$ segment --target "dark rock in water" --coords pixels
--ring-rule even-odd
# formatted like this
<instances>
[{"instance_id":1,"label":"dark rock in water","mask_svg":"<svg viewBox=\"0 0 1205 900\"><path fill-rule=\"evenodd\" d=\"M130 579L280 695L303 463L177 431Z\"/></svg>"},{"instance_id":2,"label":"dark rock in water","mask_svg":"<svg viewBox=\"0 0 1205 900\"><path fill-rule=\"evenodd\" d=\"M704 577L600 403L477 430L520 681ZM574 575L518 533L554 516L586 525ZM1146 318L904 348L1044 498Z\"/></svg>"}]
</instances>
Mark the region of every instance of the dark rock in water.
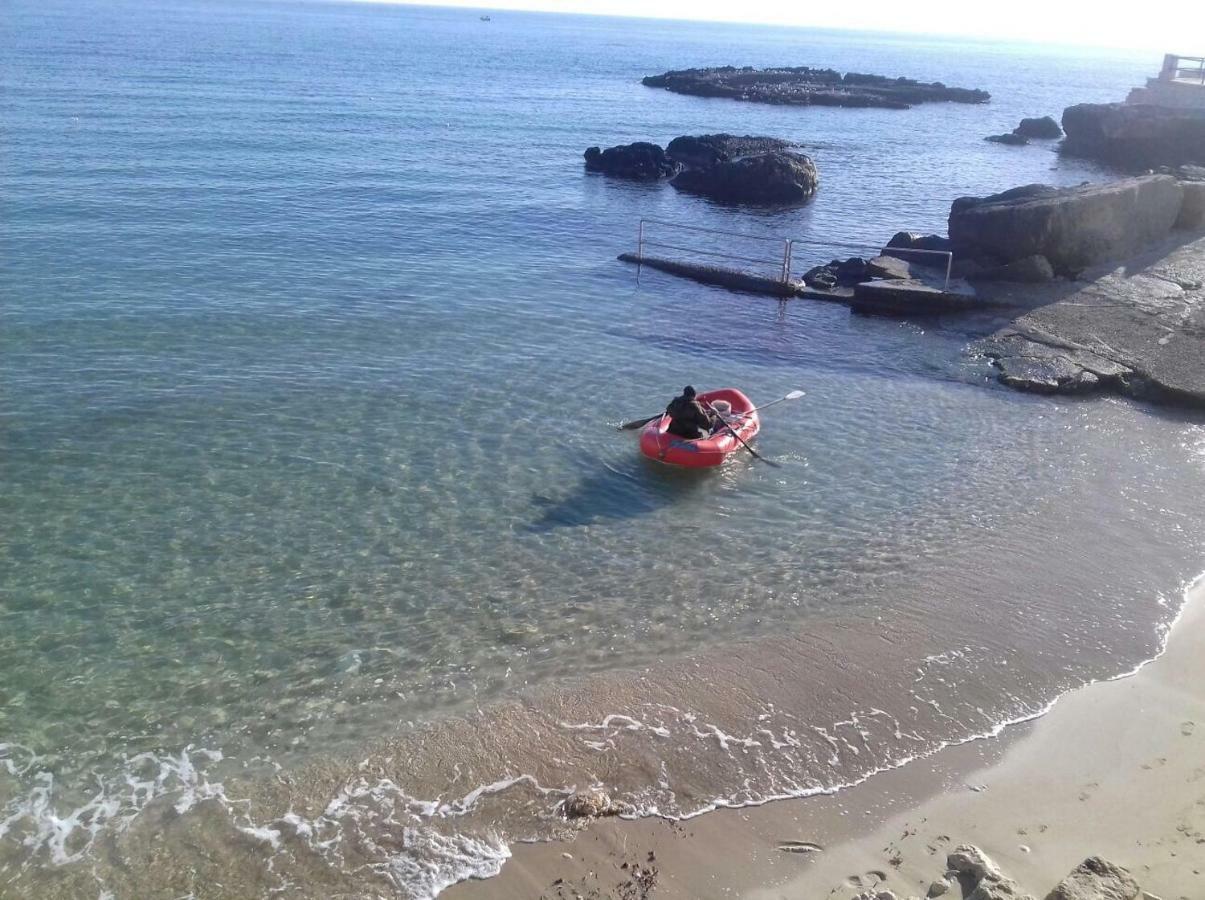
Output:
<instances>
[{"instance_id":1,"label":"dark rock in water","mask_svg":"<svg viewBox=\"0 0 1205 900\"><path fill-rule=\"evenodd\" d=\"M810 287L828 290L838 286L849 287L869 280L873 277L866 260L860 257L852 257L845 260L834 259L830 263L810 269L803 277L804 283Z\"/></svg>"},{"instance_id":2,"label":"dark rock in water","mask_svg":"<svg viewBox=\"0 0 1205 900\"><path fill-rule=\"evenodd\" d=\"M672 184L682 190L703 195L719 201L762 206L784 206L801 204L810 198L815 192L819 179L815 165L807 155L782 151L775 151L719 163L706 169L687 169L673 179Z\"/></svg>"},{"instance_id":3,"label":"dark rock in water","mask_svg":"<svg viewBox=\"0 0 1205 900\"><path fill-rule=\"evenodd\" d=\"M924 235L919 233L902 231L895 234L888 243L887 247L893 249L935 251L951 251L951 241L947 238L936 234Z\"/></svg>"},{"instance_id":4,"label":"dark rock in water","mask_svg":"<svg viewBox=\"0 0 1205 900\"><path fill-rule=\"evenodd\" d=\"M704 97L722 97L760 103L906 109L915 104L929 102L986 103L991 97L986 91L948 87L940 82L924 83L909 79L854 73L842 74L834 70L793 67L761 69L726 66L672 71L644 78L641 83L651 87L661 87L673 92Z\"/></svg>"},{"instance_id":5,"label":"dark rock in water","mask_svg":"<svg viewBox=\"0 0 1205 900\"><path fill-rule=\"evenodd\" d=\"M1178 180L1168 175L1155 175L1065 189L1033 184L984 198L959 198L953 202L949 218L949 234L956 256L1002 265L1036 255L1045 256L1057 275L1074 275L1091 265L1125 258L1166 238L1179 215L1185 190Z\"/></svg>"},{"instance_id":6,"label":"dark rock in water","mask_svg":"<svg viewBox=\"0 0 1205 900\"><path fill-rule=\"evenodd\" d=\"M837 276L830 266L816 266L804 274L803 279L804 283L810 287L825 290L830 290L837 286L838 281Z\"/></svg>"},{"instance_id":7,"label":"dark rock in water","mask_svg":"<svg viewBox=\"0 0 1205 900\"><path fill-rule=\"evenodd\" d=\"M598 147L589 147L584 154L586 169L611 176L643 181L651 181L672 177L680 171L681 166L668 157L659 145L646 142L638 142L627 145L621 145L602 150Z\"/></svg>"},{"instance_id":8,"label":"dark rock in water","mask_svg":"<svg viewBox=\"0 0 1205 900\"><path fill-rule=\"evenodd\" d=\"M988 136L984 139L987 141L1009 145L1020 146L1026 145L1030 142L1028 138L1014 132Z\"/></svg>"},{"instance_id":9,"label":"dark rock in water","mask_svg":"<svg viewBox=\"0 0 1205 900\"><path fill-rule=\"evenodd\" d=\"M696 168L707 168L720 163L755 154L791 149L794 145L790 142L779 138L747 136L735 136L723 133L722 134L676 137L666 148L667 155L684 166Z\"/></svg>"},{"instance_id":10,"label":"dark rock in water","mask_svg":"<svg viewBox=\"0 0 1205 900\"><path fill-rule=\"evenodd\" d=\"M885 249L893 252L886 255L905 260L914 265L945 269L950 259L944 254L952 251L952 245L948 238L934 234L927 235L911 232L898 232L888 243Z\"/></svg>"},{"instance_id":11,"label":"dark rock in water","mask_svg":"<svg viewBox=\"0 0 1205 900\"><path fill-rule=\"evenodd\" d=\"M1043 255L1033 255L999 266L982 269L968 277L974 282L987 281L1025 283L1041 283L1053 280L1055 275L1049 261Z\"/></svg>"},{"instance_id":12,"label":"dark rock in water","mask_svg":"<svg viewBox=\"0 0 1205 900\"><path fill-rule=\"evenodd\" d=\"M1038 118L1023 118L1018 126L1014 129L1014 133L1032 139L1047 140L1061 138L1064 134L1057 121L1051 115Z\"/></svg>"},{"instance_id":13,"label":"dark rock in water","mask_svg":"<svg viewBox=\"0 0 1205 900\"><path fill-rule=\"evenodd\" d=\"M839 284L850 286L867 280L873 276L866 259L859 257L852 257L842 261L834 261L830 265L835 267L835 271Z\"/></svg>"},{"instance_id":14,"label":"dark rock in water","mask_svg":"<svg viewBox=\"0 0 1205 900\"><path fill-rule=\"evenodd\" d=\"M1108 104L1080 104L1066 108L1061 118L1066 137L1061 149L1068 154L1093 158L1124 167L1141 169L1188 164L1205 164L1205 108L1173 108L1137 104L1112 103Z\"/></svg>"},{"instance_id":15,"label":"dark rock in water","mask_svg":"<svg viewBox=\"0 0 1205 900\"><path fill-rule=\"evenodd\" d=\"M1138 900L1142 894L1141 887L1126 869L1095 855L1087 859L1078 866L1047 895L1045 900Z\"/></svg>"}]
</instances>

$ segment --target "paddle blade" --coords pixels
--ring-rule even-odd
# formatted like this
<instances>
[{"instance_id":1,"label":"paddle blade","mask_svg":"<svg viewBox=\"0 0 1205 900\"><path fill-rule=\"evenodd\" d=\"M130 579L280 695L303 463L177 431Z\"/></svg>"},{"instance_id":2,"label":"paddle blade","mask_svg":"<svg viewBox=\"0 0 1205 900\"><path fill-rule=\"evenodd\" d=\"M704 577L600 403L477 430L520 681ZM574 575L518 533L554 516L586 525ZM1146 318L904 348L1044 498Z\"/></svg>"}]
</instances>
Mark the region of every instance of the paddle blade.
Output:
<instances>
[{"instance_id":1,"label":"paddle blade","mask_svg":"<svg viewBox=\"0 0 1205 900\"><path fill-rule=\"evenodd\" d=\"M657 414L646 418L626 422L618 426L618 430L633 430L641 428L656 419L660 418L661 414Z\"/></svg>"},{"instance_id":2,"label":"paddle blade","mask_svg":"<svg viewBox=\"0 0 1205 900\"><path fill-rule=\"evenodd\" d=\"M786 395L784 398L786 400L793 400L798 399L806 395L803 390L794 390Z\"/></svg>"}]
</instances>

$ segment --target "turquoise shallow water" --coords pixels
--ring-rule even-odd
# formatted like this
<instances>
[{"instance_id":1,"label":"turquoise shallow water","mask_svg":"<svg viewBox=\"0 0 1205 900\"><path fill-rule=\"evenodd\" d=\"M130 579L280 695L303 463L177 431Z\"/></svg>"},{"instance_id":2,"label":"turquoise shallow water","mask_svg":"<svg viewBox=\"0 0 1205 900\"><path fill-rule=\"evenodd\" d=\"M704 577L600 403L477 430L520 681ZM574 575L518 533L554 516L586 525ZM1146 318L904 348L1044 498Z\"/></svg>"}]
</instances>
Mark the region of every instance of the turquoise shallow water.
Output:
<instances>
[{"instance_id":1,"label":"turquoise shallow water","mask_svg":"<svg viewBox=\"0 0 1205 900\"><path fill-rule=\"evenodd\" d=\"M510 14L312 3L10 4L0 42L5 157L0 259L0 883L74 895L78 876L120 896L158 896L148 863L109 872L98 850L139 831L139 813L155 795L188 814L238 772L310 772L388 739L408 748L407 797L447 796L541 767L558 789L583 776L573 751L610 754L605 781L651 808L689 814L721 796L747 802L864 773L853 760L766 760L758 779L709 752L657 750L677 767L666 775L606 730L553 756L551 733L522 758L519 740L437 758L423 724L584 690L581 714L628 711L645 701L622 677L742 641L835 627L832 643L800 657L841 702L866 702L838 671L869 657L861 635L895 621L902 652L874 670L884 685L908 685L910 665L947 651L987 660L1024 652L1023 676L953 679L938 706L965 711L915 723L916 743L883 754L883 763L1039 708L1071 683L1118 672L1151 654L1199 560L1200 426L1121 404L1054 403L988 388L985 366L961 355L969 336L957 328L855 318L838 306L769 302L630 271L613 258L632 246L640 216L816 242L816 263L852 244L873 248L901 227L940 231L951 198L1037 180L1071 184L1102 174L1043 147L1002 148L980 138L1075 101L1116 98L1154 67L1145 57L885 36ZM584 146L719 130L780 135L804 142L822 170L816 202L791 212L748 213L676 194L669 186L613 183L581 171ZM829 65L990 89L994 103L897 111L768 108L681 97L641 87L639 77L668 68L721 63ZM768 413L759 448L784 466L765 469L744 458L702 479L645 465L615 422L655 411L685 382L738 385L759 400L803 386L808 398ZM382 842L372 890L421 895L493 861L507 838L544 835L551 794L463 821L476 844ZM270 841L235 866L248 879L232 897L267 892L257 873L277 848ZM295 774L297 810L329 800L330 778ZM819 701L790 713L825 729L844 714ZM1032 606L1022 629L1000 611L1023 596ZM252 831L275 819L231 805ZM687 711L688 686L663 700ZM899 719L910 702L878 698Z\"/></svg>"}]
</instances>

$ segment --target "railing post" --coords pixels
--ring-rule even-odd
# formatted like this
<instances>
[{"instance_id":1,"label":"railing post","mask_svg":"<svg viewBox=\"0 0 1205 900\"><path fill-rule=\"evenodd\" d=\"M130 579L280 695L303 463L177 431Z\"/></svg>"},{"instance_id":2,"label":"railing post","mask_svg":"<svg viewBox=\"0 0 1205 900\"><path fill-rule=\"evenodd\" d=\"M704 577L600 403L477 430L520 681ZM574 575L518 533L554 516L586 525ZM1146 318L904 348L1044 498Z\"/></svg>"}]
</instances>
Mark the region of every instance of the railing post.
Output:
<instances>
[{"instance_id":1,"label":"railing post","mask_svg":"<svg viewBox=\"0 0 1205 900\"><path fill-rule=\"evenodd\" d=\"M784 247L781 271L781 280L784 285L788 282L789 278L790 256L791 241L788 239L784 241Z\"/></svg>"},{"instance_id":2,"label":"railing post","mask_svg":"<svg viewBox=\"0 0 1205 900\"><path fill-rule=\"evenodd\" d=\"M947 261L945 283L943 290L948 290L952 271L953 254L947 251Z\"/></svg>"},{"instance_id":3,"label":"railing post","mask_svg":"<svg viewBox=\"0 0 1205 900\"><path fill-rule=\"evenodd\" d=\"M642 268L643 258L644 229L645 221L642 217L639 222L638 231L637 266L636 280L639 285Z\"/></svg>"}]
</instances>

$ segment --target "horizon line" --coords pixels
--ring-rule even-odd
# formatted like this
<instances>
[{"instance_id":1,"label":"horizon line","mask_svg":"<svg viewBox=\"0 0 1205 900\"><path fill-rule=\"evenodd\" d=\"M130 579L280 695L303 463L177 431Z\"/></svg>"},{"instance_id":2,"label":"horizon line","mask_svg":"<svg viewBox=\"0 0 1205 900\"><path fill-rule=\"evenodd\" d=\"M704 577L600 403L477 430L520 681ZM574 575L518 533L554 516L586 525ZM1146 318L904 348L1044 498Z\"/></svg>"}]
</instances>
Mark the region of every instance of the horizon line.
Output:
<instances>
[{"instance_id":1,"label":"horizon line","mask_svg":"<svg viewBox=\"0 0 1205 900\"><path fill-rule=\"evenodd\" d=\"M383 6L403 6L419 8L491 13L515 13L539 15L621 19L634 21L677 22L697 24L732 25L766 28L785 28L801 31L819 31L886 36L972 41L1000 45L1020 44L1038 47L1054 47L1126 51L1135 55L1146 52L1159 53L1160 57L1167 52L1166 45L1128 43L1124 44L1089 40L1043 40L1032 37L1016 35L995 36L991 33L967 31L938 31L903 28L863 28L849 25L813 24L778 19L692 18L678 14L634 13L576 9L566 10L551 9L540 5L541 0L517 0L516 5L499 6L484 4L474 0L355 0L302 0L300 1Z\"/></svg>"}]
</instances>

